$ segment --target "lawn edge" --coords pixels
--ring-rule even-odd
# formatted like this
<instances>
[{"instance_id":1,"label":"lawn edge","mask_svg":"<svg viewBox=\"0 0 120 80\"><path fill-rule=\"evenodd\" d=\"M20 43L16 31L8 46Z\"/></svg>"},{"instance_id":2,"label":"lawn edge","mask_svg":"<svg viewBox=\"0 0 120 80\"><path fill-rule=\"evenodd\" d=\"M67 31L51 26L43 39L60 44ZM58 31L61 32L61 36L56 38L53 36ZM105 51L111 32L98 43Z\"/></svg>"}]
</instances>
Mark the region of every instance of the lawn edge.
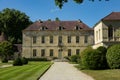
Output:
<instances>
[{"instance_id":1,"label":"lawn edge","mask_svg":"<svg viewBox=\"0 0 120 80\"><path fill-rule=\"evenodd\" d=\"M54 63L52 63L43 73L36 79L38 80L45 74Z\"/></svg>"}]
</instances>

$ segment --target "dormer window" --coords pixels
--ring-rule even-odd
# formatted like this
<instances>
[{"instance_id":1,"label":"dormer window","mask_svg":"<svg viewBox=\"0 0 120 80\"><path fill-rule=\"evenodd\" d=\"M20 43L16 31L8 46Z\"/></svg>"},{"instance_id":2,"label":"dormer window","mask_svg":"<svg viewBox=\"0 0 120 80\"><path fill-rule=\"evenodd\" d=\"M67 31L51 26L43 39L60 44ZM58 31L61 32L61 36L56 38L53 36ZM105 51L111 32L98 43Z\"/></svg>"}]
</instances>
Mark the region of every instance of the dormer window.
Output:
<instances>
[{"instance_id":1,"label":"dormer window","mask_svg":"<svg viewBox=\"0 0 120 80\"><path fill-rule=\"evenodd\" d=\"M78 30L83 29L81 27L77 26L76 25L75 30Z\"/></svg>"},{"instance_id":2,"label":"dormer window","mask_svg":"<svg viewBox=\"0 0 120 80\"><path fill-rule=\"evenodd\" d=\"M41 30L46 30L48 28L46 27L41 27Z\"/></svg>"},{"instance_id":3,"label":"dormer window","mask_svg":"<svg viewBox=\"0 0 120 80\"><path fill-rule=\"evenodd\" d=\"M65 28L60 26L59 25L59 30L63 30Z\"/></svg>"}]
</instances>

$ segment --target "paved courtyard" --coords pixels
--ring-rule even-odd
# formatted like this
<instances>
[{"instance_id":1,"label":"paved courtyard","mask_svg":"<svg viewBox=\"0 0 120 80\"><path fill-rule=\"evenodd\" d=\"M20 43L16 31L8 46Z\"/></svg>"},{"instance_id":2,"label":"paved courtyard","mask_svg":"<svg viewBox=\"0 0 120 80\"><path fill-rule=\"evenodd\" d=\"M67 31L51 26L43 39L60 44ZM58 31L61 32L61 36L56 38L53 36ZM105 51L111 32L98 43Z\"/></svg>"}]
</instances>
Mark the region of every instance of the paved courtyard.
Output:
<instances>
[{"instance_id":1,"label":"paved courtyard","mask_svg":"<svg viewBox=\"0 0 120 80\"><path fill-rule=\"evenodd\" d=\"M75 68L73 64L70 64L66 62L54 62L54 63L51 67L39 80L95 80L93 78L83 73Z\"/></svg>"}]
</instances>

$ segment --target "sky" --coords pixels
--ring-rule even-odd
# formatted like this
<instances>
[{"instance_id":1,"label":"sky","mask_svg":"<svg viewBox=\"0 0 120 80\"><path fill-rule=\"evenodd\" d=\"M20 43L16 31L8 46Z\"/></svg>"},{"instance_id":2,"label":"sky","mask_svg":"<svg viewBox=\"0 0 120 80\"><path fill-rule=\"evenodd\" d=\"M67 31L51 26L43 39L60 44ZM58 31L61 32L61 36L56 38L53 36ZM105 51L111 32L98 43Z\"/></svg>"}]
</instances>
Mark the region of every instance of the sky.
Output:
<instances>
[{"instance_id":1,"label":"sky","mask_svg":"<svg viewBox=\"0 0 120 80\"><path fill-rule=\"evenodd\" d=\"M83 0L85 1L81 4L77 4L72 0L68 0L68 3L65 3L62 9L59 9L55 4L54 0L0 0L0 11L1 11L6 8L14 9L19 10L22 12L23 12L30 17L30 20L34 22L35 21L40 20L38 19L44 20L44 21L49 19L53 20L57 17L61 20L66 21L70 20L71 21L80 19L82 21L89 26L92 27L99 21L106 16L112 12L120 12L120 0L112 0L106 1L104 0L100 1L96 0L93 2L92 2L88 0Z\"/></svg>"}]
</instances>

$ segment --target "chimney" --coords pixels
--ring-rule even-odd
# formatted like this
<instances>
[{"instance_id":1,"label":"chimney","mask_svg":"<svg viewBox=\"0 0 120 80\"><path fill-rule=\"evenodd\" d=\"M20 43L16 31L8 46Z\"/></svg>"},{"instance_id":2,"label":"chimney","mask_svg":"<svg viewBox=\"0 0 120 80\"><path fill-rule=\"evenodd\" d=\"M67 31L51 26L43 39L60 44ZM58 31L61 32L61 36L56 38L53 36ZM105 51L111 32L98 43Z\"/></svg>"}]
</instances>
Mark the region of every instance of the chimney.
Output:
<instances>
[{"instance_id":1,"label":"chimney","mask_svg":"<svg viewBox=\"0 0 120 80\"><path fill-rule=\"evenodd\" d=\"M78 18L78 22L82 23L83 22L79 19Z\"/></svg>"}]
</instances>

